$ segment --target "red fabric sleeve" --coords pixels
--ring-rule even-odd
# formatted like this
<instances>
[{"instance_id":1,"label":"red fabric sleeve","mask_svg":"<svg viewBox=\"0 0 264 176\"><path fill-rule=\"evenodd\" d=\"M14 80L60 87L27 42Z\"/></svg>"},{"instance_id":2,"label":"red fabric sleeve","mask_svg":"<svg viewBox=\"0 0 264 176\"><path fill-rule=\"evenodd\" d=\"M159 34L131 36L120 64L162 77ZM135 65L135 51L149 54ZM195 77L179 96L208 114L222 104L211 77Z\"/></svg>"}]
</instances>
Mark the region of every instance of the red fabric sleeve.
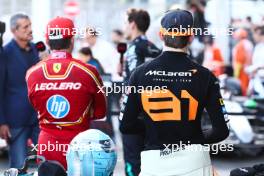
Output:
<instances>
[{"instance_id":1,"label":"red fabric sleeve","mask_svg":"<svg viewBox=\"0 0 264 176\"><path fill-rule=\"evenodd\" d=\"M106 115L107 106L106 103L106 99L104 91L104 87L103 82L97 70L95 68L94 71L93 71L96 77L100 84L101 85L96 84L96 91L94 95L93 108L93 119L101 119L105 117Z\"/></svg>"}]
</instances>

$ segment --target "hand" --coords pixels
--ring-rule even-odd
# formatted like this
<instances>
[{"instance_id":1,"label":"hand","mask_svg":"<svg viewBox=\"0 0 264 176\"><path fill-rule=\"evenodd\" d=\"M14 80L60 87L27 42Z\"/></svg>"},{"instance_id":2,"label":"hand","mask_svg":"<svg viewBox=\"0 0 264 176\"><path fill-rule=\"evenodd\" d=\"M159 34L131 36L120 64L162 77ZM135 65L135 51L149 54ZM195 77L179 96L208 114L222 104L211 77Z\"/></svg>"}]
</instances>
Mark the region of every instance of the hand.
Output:
<instances>
[{"instance_id":1,"label":"hand","mask_svg":"<svg viewBox=\"0 0 264 176\"><path fill-rule=\"evenodd\" d=\"M4 138L2 139L7 140L12 137L11 136L11 135L8 125L0 125L0 138Z\"/></svg>"},{"instance_id":2,"label":"hand","mask_svg":"<svg viewBox=\"0 0 264 176\"><path fill-rule=\"evenodd\" d=\"M256 70L252 71L251 75L252 75L253 78L257 73L258 71L258 69L254 69Z\"/></svg>"},{"instance_id":3,"label":"hand","mask_svg":"<svg viewBox=\"0 0 264 176\"><path fill-rule=\"evenodd\" d=\"M122 76L122 70L123 72L122 66L122 65L123 64L119 63L117 68L117 72L119 76Z\"/></svg>"},{"instance_id":4,"label":"hand","mask_svg":"<svg viewBox=\"0 0 264 176\"><path fill-rule=\"evenodd\" d=\"M219 175L215 168L213 166L213 176L219 176Z\"/></svg>"}]
</instances>

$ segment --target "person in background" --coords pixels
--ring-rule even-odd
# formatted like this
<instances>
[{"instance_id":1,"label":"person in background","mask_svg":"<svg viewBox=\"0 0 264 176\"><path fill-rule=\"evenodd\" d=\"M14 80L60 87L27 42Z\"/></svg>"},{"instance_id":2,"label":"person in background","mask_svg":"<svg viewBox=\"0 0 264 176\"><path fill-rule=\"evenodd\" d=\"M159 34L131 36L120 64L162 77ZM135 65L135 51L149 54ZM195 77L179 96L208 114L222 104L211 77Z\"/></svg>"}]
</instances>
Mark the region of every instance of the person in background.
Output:
<instances>
[{"instance_id":1,"label":"person in background","mask_svg":"<svg viewBox=\"0 0 264 176\"><path fill-rule=\"evenodd\" d=\"M233 51L233 62L234 76L240 80L241 87L242 91L242 94L246 96L249 82L249 77L245 70L245 68L251 64L253 48L253 44L248 39L248 34L246 30L241 28L237 30L236 30L233 36L236 41L237 39L238 43L234 46Z\"/></svg>"},{"instance_id":2,"label":"person in background","mask_svg":"<svg viewBox=\"0 0 264 176\"><path fill-rule=\"evenodd\" d=\"M119 29L114 29L112 32L111 36L111 40L114 44L116 47L119 43L124 42L124 35L123 31L122 31Z\"/></svg>"},{"instance_id":3,"label":"person in background","mask_svg":"<svg viewBox=\"0 0 264 176\"><path fill-rule=\"evenodd\" d=\"M205 36L204 39L205 47L204 54L204 58L203 63L202 65L207 68L214 73L214 75L218 77L220 75L224 73L224 61L220 48L219 48L214 44L214 40L212 36Z\"/></svg>"},{"instance_id":4,"label":"person in background","mask_svg":"<svg viewBox=\"0 0 264 176\"><path fill-rule=\"evenodd\" d=\"M263 69L264 65L263 53L264 49L264 26L259 26L254 29L254 33L253 38L254 36L254 41L257 43L254 49L252 59L252 64L246 69L251 73L259 74L258 73L258 71L261 69Z\"/></svg>"},{"instance_id":5,"label":"person in background","mask_svg":"<svg viewBox=\"0 0 264 176\"><path fill-rule=\"evenodd\" d=\"M98 60L94 58L91 50L89 47L84 47L80 49L79 52L79 58L85 63L91 64L91 65L95 66L100 75L101 75L105 74L104 70L101 64Z\"/></svg>"},{"instance_id":6,"label":"person in background","mask_svg":"<svg viewBox=\"0 0 264 176\"><path fill-rule=\"evenodd\" d=\"M3 101L4 97L5 81L4 82L5 78L5 74L6 66L2 51L2 47L0 50L0 119L2 119L3 121L4 115L4 103ZM1 125L0 126L1 134L0 138L3 138L10 137L10 133L9 130L6 130L5 133L7 134L3 134L2 132ZM4 137L5 136L7 137Z\"/></svg>"},{"instance_id":7,"label":"person in background","mask_svg":"<svg viewBox=\"0 0 264 176\"><path fill-rule=\"evenodd\" d=\"M245 19L245 25L244 23L245 29L248 33L248 37L247 37L249 41L251 41L254 46L255 44L255 42L253 37L253 33L256 26L252 21L252 17L251 16L247 16Z\"/></svg>"},{"instance_id":8,"label":"person in background","mask_svg":"<svg viewBox=\"0 0 264 176\"><path fill-rule=\"evenodd\" d=\"M107 82L112 83L120 81L122 81L122 77L119 76L118 71L118 64L120 56L115 48L112 43L101 38L101 35L103 35L102 31L100 31L98 27L97 29L91 27L87 27L86 34L86 35L83 41L83 47L89 47L92 51L94 58L98 59L98 60L102 66L105 73L104 77L102 77L103 80ZM105 121L97 121L92 123L92 128L96 128L101 130L110 136L113 137L113 131L110 112L111 112L111 103L112 94L107 94L107 100L109 105L109 109L107 111L107 120Z\"/></svg>"},{"instance_id":9,"label":"person in background","mask_svg":"<svg viewBox=\"0 0 264 176\"><path fill-rule=\"evenodd\" d=\"M251 77L255 79L254 84L258 84L256 81L263 85L264 79L264 60L263 56L264 46L264 26L259 26L254 29L254 31L253 36L256 43L256 46L255 46L252 58L252 64L246 68L246 70L251 76ZM259 90L254 90L259 92L260 94L260 91L263 96L264 94L264 90L261 90L263 89L261 85L260 87L262 88Z\"/></svg>"},{"instance_id":10,"label":"person in background","mask_svg":"<svg viewBox=\"0 0 264 176\"><path fill-rule=\"evenodd\" d=\"M33 108L28 101L27 92L27 87L25 79L26 72L28 69L39 61L38 53L35 47L31 42L33 38L32 35L31 20L27 15L19 13L12 16L10 22L11 31L14 37L4 48L0 60L5 63L4 75L2 75L0 80L2 88L0 90L0 95L4 97L0 97L0 137L6 140L9 145L9 155L10 167L15 168L21 168L27 155L27 142L30 137L35 145L37 142L39 133L39 129L37 115Z\"/></svg>"},{"instance_id":11,"label":"person in background","mask_svg":"<svg viewBox=\"0 0 264 176\"><path fill-rule=\"evenodd\" d=\"M148 40L145 34L149 27L150 23L150 17L147 11L140 9L136 9L132 8L127 10L127 18L125 22L125 36L129 43L126 53L124 55L125 60L124 61L124 65L120 64L120 69L121 67L123 71L124 81L124 85L127 86L130 77L133 71L139 66L144 63L147 58L154 58L158 56L161 52L153 43ZM144 139L141 135L135 134L122 134L124 154L125 164L125 171L127 176L135 175L133 176L139 175L140 169L140 154L144 147ZM121 112L125 107L126 95L123 95L123 102L121 105Z\"/></svg>"},{"instance_id":12,"label":"person in background","mask_svg":"<svg viewBox=\"0 0 264 176\"><path fill-rule=\"evenodd\" d=\"M83 42L83 47L90 47L92 51L94 57L98 59L98 60L102 65L105 72L105 73L110 74L114 77L115 76L117 75L117 69L119 58L119 56L116 49L115 49L111 43L100 38L100 33L94 29L89 27L88 26L85 38Z\"/></svg>"},{"instance_id":13,"label":"person in background","mask_svg":"<svg viewBox=\"0 0 264 176\"><path fill-rule=\"evenodd\" d=\"M191 59L195 62L201 65L203 64L204 58L204 54L205 46L204 41L200 41L196 36L196 38L194 37L193 41L190 46L189 49Z\"/></svg>"},{"instance_id":14,"label":"person in background","mask_svg":"<svg viewBox=\"0 0 264 176\"><path fill-rule=\"evenodd\" d=\"M204 32L208 26L208 23L205 18L205 11L206 3L208 3L204 0L187 0L187 7L193 15L194 17L194 28L199 28L203 31L202 34L200 34L193 37L196 37L202 42L205 35L204 34L203 36Z\"/></svg>"}]
</instances>

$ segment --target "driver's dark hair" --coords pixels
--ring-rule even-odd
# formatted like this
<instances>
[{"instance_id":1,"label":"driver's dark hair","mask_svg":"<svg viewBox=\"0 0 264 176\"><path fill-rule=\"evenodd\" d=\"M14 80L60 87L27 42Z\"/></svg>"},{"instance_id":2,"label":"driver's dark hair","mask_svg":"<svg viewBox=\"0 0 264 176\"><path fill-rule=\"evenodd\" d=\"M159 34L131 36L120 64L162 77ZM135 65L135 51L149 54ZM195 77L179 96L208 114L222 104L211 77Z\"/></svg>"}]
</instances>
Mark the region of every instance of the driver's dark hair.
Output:
<instances>
[{"instance_id":1,"label":"driver's dark hair","mask_svg":"<svg viewBox=\"0 0 264 176\"><path fill-rule=\"evenodd\" d=\"M80 53L86 56L90 56L93 57L93 55L92 51L90 47L84 47L80 49L79 52Z\"/></svg>"},{"instance_id":2,"label":"driver's dark hair","mask_svg":"<svg viewBox=\"0 0 264 176\"><path fill-rule=\"evenodd\" d=\"M142 32L146 32L148 30L150 23L150 17L148 12L142 9L138 9L132 8L127 10L128 21L129 23L134 22L135 22L136 25L139 31L140 30Z\"/></svg>"},{"instance_id":3,"label":"driver's dark hair","mask_svg":"<svg viewBox=\"0 0 264 176\"><path fill-rule=\"evenodd\" d=\"M69 49L71 44L71 38L65 38L63 39L55 39L55 40L53 39L48 41L48 43L50 47L51 50L58 50L65 49Z\"/></svg>"},{"instance_id":4,"label":"driver's dark hair","mask_svg":"<svg viewBox=\"0 0 264 176\"><path fill-rule=\"evenodd\" d=\"M175 48L176 49L180 49L185 47L189 44L190 36L176 36L178 37L173 36L165 35L163 36L164 40L164 44L169 47Z\"/></svg>"}]
</instances>

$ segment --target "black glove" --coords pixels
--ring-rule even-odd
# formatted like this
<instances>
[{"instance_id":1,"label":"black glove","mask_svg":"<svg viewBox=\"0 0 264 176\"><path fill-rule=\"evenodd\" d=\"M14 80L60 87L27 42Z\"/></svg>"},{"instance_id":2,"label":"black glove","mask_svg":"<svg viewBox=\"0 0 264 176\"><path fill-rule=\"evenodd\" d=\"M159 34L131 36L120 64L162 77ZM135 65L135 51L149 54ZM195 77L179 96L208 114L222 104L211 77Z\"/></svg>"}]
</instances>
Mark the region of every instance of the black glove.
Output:
<instances>
[{"instance_id":1,"label":"black glove","mask_svg":"<svg viewBox=\"0 0 264 176\"><path fill-rule=\"evenodd\" d=\"M38 176L67 176L67 174L64 168L59 162L55 161L46 161L42 163L41 163L38 169Z\"/></svg>"},{"instance_id":2,"label":"black glove","mask_svg":"<svg viewBox=\"0 0 264 176\"><path fill-rule=\"evenodd\" d=\"M238 168L233 170L230 172L230 176L255 176L256 172L256 170L254 168L250 167L241 167L243 168Z\"/></svg>"}]
</instances>

